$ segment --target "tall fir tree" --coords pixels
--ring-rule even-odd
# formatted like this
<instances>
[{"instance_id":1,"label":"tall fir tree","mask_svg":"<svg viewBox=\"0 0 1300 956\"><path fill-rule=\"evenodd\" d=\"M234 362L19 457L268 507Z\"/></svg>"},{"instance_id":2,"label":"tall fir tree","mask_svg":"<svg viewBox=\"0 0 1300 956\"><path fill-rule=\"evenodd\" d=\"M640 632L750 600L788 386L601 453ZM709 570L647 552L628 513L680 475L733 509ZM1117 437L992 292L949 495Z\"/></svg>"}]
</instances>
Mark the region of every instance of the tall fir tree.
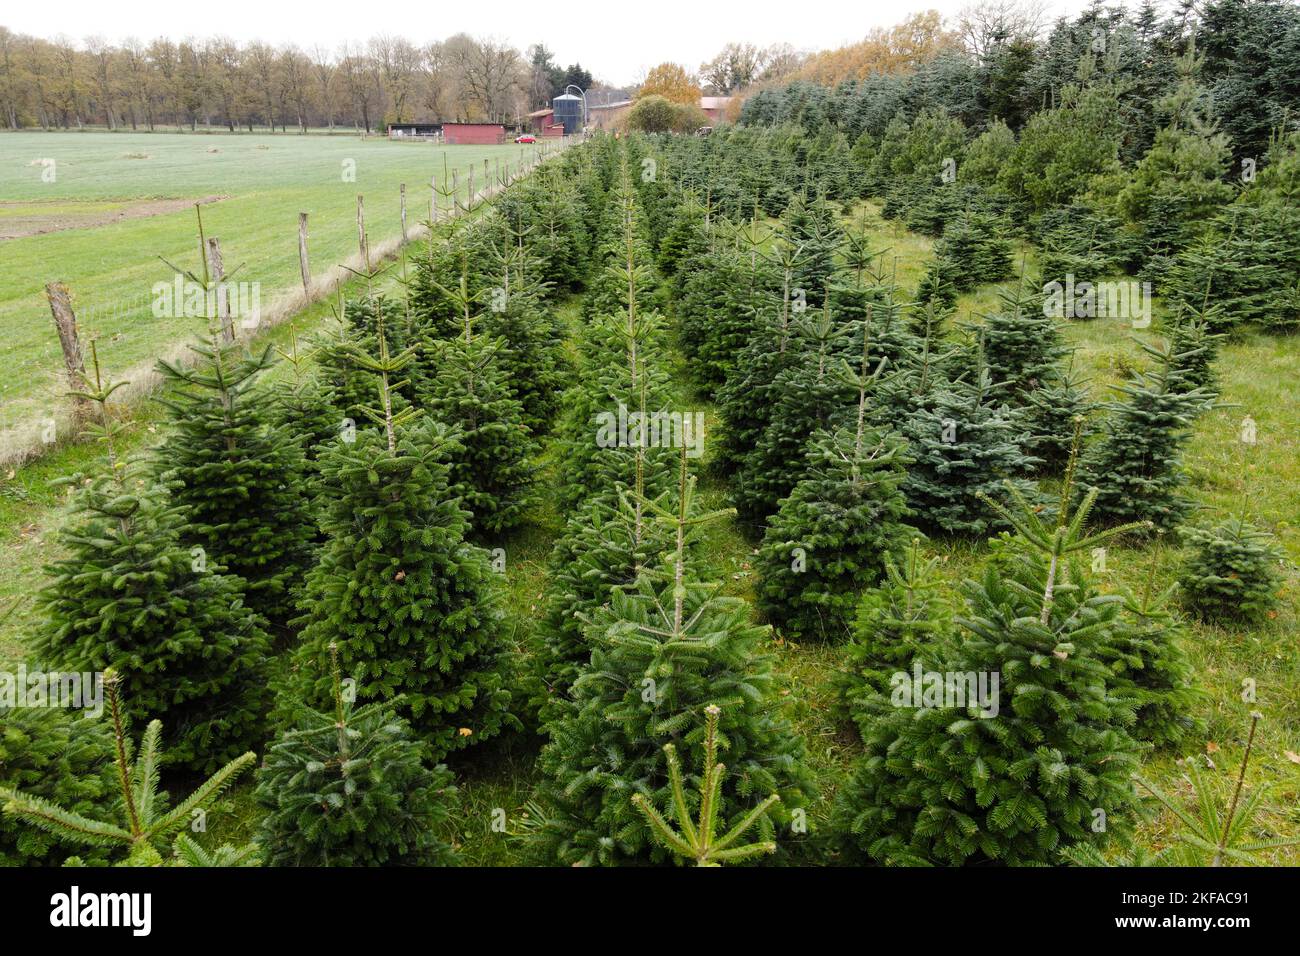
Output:
<instances>
[{"instance_id":1,"label":"tall fir tree","mask_svg":"<svg viewBox=\"0 0 1300 956\"><path fill-rule=\"evenodd\" d=\"M405 694L400 710L429 743L433 758L492 737L516 722L509 711L502 615L487 553L465 541L469 517L449 487L449 459L459 450L452 430L431 418L412 425L418 409L393 410L392 382L414 360L414 348L390 355L381 333L378 357L358 357L379 379L379 404L365 410L377 427L358 430L352 443L338 442L320 460L325 502L321 524L327 537L318 562L308 574L298 624L302 630L289 692L309 706L324 706L331 698L328 649L336 644L341 667L356 681L358 700L373 701Z\"/></svg>"},{"instance_id":2,"label":"tall fir tree","mask_svg":"<svg viewBox=\"0 0 1300 956\"><path fill-rule=\"evenodd\" d=\"M303 573L310 562L314 526L306 492L307 467L302 446L286 429L275 425L267 391L258 386L258 379L272 364L271 346L253 354L213 333L203 344L190 346L198 360L192 366L160 359L159 366L169 387L161 400L168 412L172 429L156 451L159 478L170 488L173 502L187 511L182 540L205 550L208 557L244 579L247 605L265 618L276 636L284 639Z\"/></svg>"},{"instance_id":3,"label":"tall fir tree","mask_svg":"<svg viewBox=\"0 0 1300 956\"><path fill-rule=\"evenodd\" d=\"M694 510L695 480L687 476L683 452L675 513L666 513L647 498L645 503L671 530L675 545L660 567L644 570L633 587L611 590L608 603L589 616L586 637L592 649L590 663L574 684L573 698L549 726L550 741L542 752L544 814L531 837L540 859L580 866L665 861L666 853L654 840L649 824L630 801L638 793L652 806L662 806L671 797L659 750L668 743L697 759L702 756L701 712L710 704L722 708L719 730L733 774L723 789L729 831L770 794L777 794L788 808L802 807L813 791L801 743L780 713L770 661L759 650L769 631L749 623L749 609L742 600L720 596L717 583L701 581L688 561L687 541L693 529L720 516ZM778 826L789 824L789 811L775 810L759 824L758 839L771 842Z\"/></svg>"},{"instance_id":4,"label":"tall fir tree","mask_svg":"<svg viewBox=\"0 0 1300 956\"><path fill-rule=\"evenodd\" d=\"M226 573L217 560L181 540L190 523L189 510L173 502L142 462L124 460L119 453L121 427L107 411L108 398L123 384L104 381L92 341L93 378L87 378L83 397L99 411L94 431L106 454L106 472L86 479L75 495L72 514L59 531L62 556L47 567L48 581L37 598L46 622L33 638L31 653L49 669L93 673L115 668L129 697L128 717L140 723L159 716L167 719L166 757L180 767L200 772L210 772L261 739L269 702L266 687L269 640L260 617L245 606L243 579Z\"/></svg>"}]
</instances>

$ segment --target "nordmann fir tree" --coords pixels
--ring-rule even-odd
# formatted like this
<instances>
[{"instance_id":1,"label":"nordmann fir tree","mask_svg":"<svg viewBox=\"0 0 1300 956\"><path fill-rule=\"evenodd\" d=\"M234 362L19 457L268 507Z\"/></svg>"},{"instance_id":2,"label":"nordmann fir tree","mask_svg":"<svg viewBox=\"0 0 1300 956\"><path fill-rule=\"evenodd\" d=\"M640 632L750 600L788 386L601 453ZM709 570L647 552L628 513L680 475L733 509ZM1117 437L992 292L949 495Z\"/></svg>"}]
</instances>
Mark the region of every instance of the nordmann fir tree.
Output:
<instances>
[{"instance_id":1,"label":"nordmann fir tree","mask_svg":"<svg viewBox=\"0 0 1300 956\"><path fill-rule=\"evenodd\" d=\"M550 701L566 698L581 668L589 662L591 650L583 636L585 618L608 600L610 588L629 585L673 543L669 529L649 516L644 501L649 492L662 507L669 494L666 450L648 449L640 434L629 436L631 447L605 447L596 452L601 466L588 472L584 498L554 546L550 560L551 576L541 628L539 710L544 723L551 717ZM640 308L635 263L638 247L626 229L626 298L622 313L610 321L624 321L615 340L623 344L623 358L614 365L616 378L600 377L600 383L626 385L605 390L608 395L635 402L642 423L648 419L650 393L662 394L662 372L655 376L665 357L654 336L641 334L646 315ZM590 330L607 342L599 326ZM657 321L651 316L651 333L658 329Z\"/></svg>"},{"instance_id":2,"label":"nordmann fir tree","mask_svg":"<svg viewBox=\"0 0 1300 956\"><path fill-rule=\"evenodd\" d=\"M826 304L816 317L804 316L795 322L790 347L796 351L788 367L777 374L764 394L770 406L770 419L735 480L733 493L739 513L746 521L761 523L808 473L808 442L819 430L837 428L852 400L854 387L839 374L840 361L849 342L849 329L833 320Z\"/></svg>"},{"instance_id":3,"label":"nordmann fir tree","mask_svg":"<svg viewBox=\"0 0 1300 956\"><path fill-rule=\"evenodd\" d=\"M448 801L455 791L450 771L443 765L432 765L428 745L413 734L408 723L393 712L401 697L357 706L351 694L343 690L336 646L330 646L333 707L332 711L299 708L294 725L269 747L263 767L258 771L256 797L266 811L258 836L270 866L332 866L441 865L454 861L450 848L437 837L434 829L448 819Z\"/></svg>"},{"instance_id":4,"label":"nordmann fir tree","mask_svg":"<svg viewBox=\"0 0 1300 956\"><path fill-rule=\"evenodd\" d=\"M632 802L646 816L658 841L668 849L699 867L716 867L725 862L737 862L775 851L777 845L771 841L743 844L736 842L761 820L770 807L780 801L774 793L724 834L716 834L718 817L722 810L722 785L725 775L725 765L717 761L717 723L721 710L717 705L705 707L706 723L704 754L704 772L696 802L696 819L692 820L692 807L688 801L675 746L670 742L663 747L668 766L673 810L680 830L675 830L666 817L639 792L632 796Z\"/></svg>"},{"instance_id":5,"label":"nordmann fir tree","mask_svg":"<svg viewBox=\"0 0 1300 956\"><path fill-rule=\"evenodd\" d=\"M870 429L866 420L868 394L883 369L883 360L873 374L869 366L869 323L863 322L861 363L856 374L845 361L838 373L858 390L856 423L815 435L808 449L808 474L800 480L770 520L755 563L759 575L758 604L786 638L840 640L847 634L849 616L861 590L878 582L886 560L898 552L914 532L903 523L909 512L900 485L906 474L906 452L897 434Z\"/></svg>"},{"instance_id":6,"label":"nordmann fir tree","mask_svg":"<svg viewBox=\"0 0 1300 956\"><path fill-rule=\"evenodd\" d=\"M923 675L919 701L912 691L916 674L901 672L891 679L891 708L866 727L866 754L837 798L833 825L847 856L897 864L960 864L985 861L1018 865L1055 863L1063 850L1083 844L1100 845L1128 831L1136 800L1131 779L1141 747L1126 731L1133 718L1131 705L1112 694L1103 645L1120 611L1119 601L1095 592L1075 555L1086 553L1134 525L1088 534L1084 529L1097 492L1092 490L1072 513L1072 467L1054 513L1043 515L1009 482L1014 511L990 499L987 504L1017 531L1005 560L991 562L980 578L966 581L958 641L943 657L917 657L912 667Z\"/></svg>"},{"instance_id":7,"label":"nordmann fir tree","mask_svg":"<svg viewBox=\"0 0 1300 956\"><path fill-rule=\"evenodd\" d=\"M800 740L780 713L771 662L760 650L769 630L751 624L749 607L741 600L720 595L721 584L701 580L688 558L688 540L700 526L726 514L695 511L695 478L688 477L683 449L675 514L646 499L642 504L673 531L674 547L660 567L644 570L633 587L610 590L608 603L588 616L586 638L591 647L591 662L574 684L573 697L548 727L550 739L540 758L546 812L531 836L540 858L565 864L592 865L665 861L668 855L654 840L650 826L630 801L639 793L653 806L663 806L673 797L659 751L668 742L698 767L703 757L702 710L712 704L722 708L719 729L733 775L725 782L721 798L729 809L721 827L728 832L774 793L784 802L758 823L757 840L768 842L793 819L786 808L801 808L813 791Z\"/></svg>"},{"instance_id":8,"label":"nordmann fir tree","mask_svg":"<svg viewBox=\"0 0 1300 956\"><path fill-rule=\"evenodd\" d=\"M524 408L516 398L498 361L509 347L505 339L476 333L469 301L464 301L464 329L458 338L436 342L430 347L433 378L424 397L427 410L456 431L459 448L453 455L451 465L451 490L471 513L471 526L479 537L492 536L519 526L529 505L535 446L524 420Z\"/></svg>"},{"instance_id":9,"label":"nordmann fir tree","mask_svg":"<svg viewBox=\"0 0 1300 956\"><path fill-rule=\"evenodd\" d=\"M20 791L85 816L95 816L96 808L104 805L113 786L112 735L106 721L92 718L91 714L50 707L19 706L0 699L0 790ZM59 852L69 846L44 829L30 827L0 813L0 867L53 865L59 862ZM93 865L102 862L97 854L89 860Z\"/></svg>"},{"instance_id":10,"label":"nordmann fir tree","mask_svg":"<svg viewBox=\"0 0 1300 956\"><path fill-rule=\"evenodd\" d=\"M167 719L166 758L189 771L210 772L260 740L269 699L265 687L269 641L261 618L244 605L244 581L227 573L216 559L181 542L188 522L187 510L173 502L142 462L123 460L118 449L122 426L108 413L107 400L123 384L104 381L92 341L93 379L87 376L81 397L95 404L97 419L91 430L105 451L106 472L87 479L77 475L72 515L58 532L64 556L46 568L49 580L37 600L47 622L33 637L32 656L50 670L100 672L112 666L120 673L124 693L130 694L128 716L141 724L154 716Z\"/></svg>"},{"instance_id":11,"label":"nordmann fir tree","mask_svg":"<svg viewBox=\"0 0 1300 956\"><path fill-rule=\"evenodd\" d=\"M952 611L945 597L946 585L938 573L939 558L923 558L919 539L914 539L898 562L890 554L885 556L885 579L879 586L864 593L857 609L851 641L846 648L846 667L833 678L841 708L855 722L864 738L870 733L871 723L888 708L891 675L909 669L914 656L922 654L937 658L943 656L942 649L949 646L954 632Z\"/></svg>"},{"instance_id":12,"label":"nordmann fir tree","mask_svg":"<svg viewBox=\"0 0 1300 956\"><path fill-rule=\"evenodd\" d=\"M126 866L162 866L168 840L172 840L173 865L185 866L201 856L205 865L247 865L255 860L255 848L224 845L213 851L206 851L181 831L212 806L239 775L255 762L255 753L246 752L217 769L181 802L170 808L167 794L160 790L159 771L168 761L162 751L163 727L157 719L148 723L136 754L127 735L125 709L120 702L121 681L115 669L107 668L102 676L112 723L118 801L114 811L121 813L121 824L88 816L28 792L0 788L0 807L5 815L68 842L90 848L95 853L107 851ZM66 865L85 865L88 860L76 857L67 860Z\"/></svg>"},{"instance_id":13,"label":"nordmann fir tree","mask_svg":"<svg viewBox=\"0 0 1300 956\"><path fill-rule=\"evenodd\" d=\"M513 721L504 671L502 621L487 553L465 542L469 516L449 488L449 460L459 449L453 430L432 418L414 424L418 409L394 410L395 378L414 361L414 348L391 355L381 328L377 357L358 354L354 360L377 375L380 404L363 411L378 427L358 429L353 442L337 442L320 460L323 496L321 525L328 538L306 581L298 624L302 632L289 693L309 706L325 706L332 697L327 648L336 644L341 665L355 681L359 701L377 701L405 695L399 710L428 741L435 761L450 751L493 737Z\"/></svg>"},{"instance_id":14,"label":"nordmann fir tree","mask_svg":"<svg viewBox=\"0 0 1300 956\"><path fill-rule=\"evenodd\" d=\"M301 444L284 428L276 425L268 393L256 381L273 363L271 346L253 354L214 331L200 344L189 346L197 360L191 365L160 359L158 365L168 387L160 401L168 411L171 427L156 456L159 479L170 488L174 502L186 510L182 541L205 550L208 560L216 561L245 580L247 604L267 620L275 637L284 638L302 575L309 563L314 527L306 493L307 468Z\"/></svg>"}]
</instances>

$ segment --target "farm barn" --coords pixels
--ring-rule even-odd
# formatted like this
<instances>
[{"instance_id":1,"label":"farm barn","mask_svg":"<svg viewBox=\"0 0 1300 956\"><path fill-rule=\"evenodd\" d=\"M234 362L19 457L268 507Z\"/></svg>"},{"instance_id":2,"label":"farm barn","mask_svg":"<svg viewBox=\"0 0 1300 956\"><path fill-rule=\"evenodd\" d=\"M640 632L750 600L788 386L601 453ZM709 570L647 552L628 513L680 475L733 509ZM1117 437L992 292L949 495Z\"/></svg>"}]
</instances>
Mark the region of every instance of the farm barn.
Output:
<instances>
[{"instance_id":1,"label":"farm barn","mask_svg":"<svg viewBox=\"0 0 1300 956\"><path fill-rule=\"evenodd\" d=\"M442 127L445 144L450 145L496 145L505 142L505 127L499 124L459 123L445 123Z\"/></svg>"},{"instance_id":2,"label":"farm barn","mask_svg":"<svg viewBox=\"0 0 1300 956\"><path fill-rule=\"evenodd\" d=\"M387 133L389 140L414 139L429 139L436 138L441 131L441 124L419 123L394 123L387 126Z\"/></svg>"}]
</instances>

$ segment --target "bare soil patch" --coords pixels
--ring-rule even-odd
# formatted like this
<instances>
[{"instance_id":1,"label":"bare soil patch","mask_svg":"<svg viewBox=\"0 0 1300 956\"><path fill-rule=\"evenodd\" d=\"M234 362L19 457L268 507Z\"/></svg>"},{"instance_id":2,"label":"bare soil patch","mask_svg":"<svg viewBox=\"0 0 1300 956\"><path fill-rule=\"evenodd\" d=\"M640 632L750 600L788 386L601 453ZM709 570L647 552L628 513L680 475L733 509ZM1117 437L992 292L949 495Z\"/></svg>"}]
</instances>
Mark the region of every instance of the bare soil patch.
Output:
<instances>
[{"instance_id":1,"label":"bare soil patch","mask_svg":"<svg viewBox=\"0 0 1300 956\"><path fill-rule=\"evenodd\" d=\"M86 200L71 202L64 200L36 201L0 201L0 241L74 229L93 228L125 220L158 216L191 208L195 203L210 204L230 197L223 195L211 195L198 198L170 198L139 200Z\"/></svg>"}]
</instances>

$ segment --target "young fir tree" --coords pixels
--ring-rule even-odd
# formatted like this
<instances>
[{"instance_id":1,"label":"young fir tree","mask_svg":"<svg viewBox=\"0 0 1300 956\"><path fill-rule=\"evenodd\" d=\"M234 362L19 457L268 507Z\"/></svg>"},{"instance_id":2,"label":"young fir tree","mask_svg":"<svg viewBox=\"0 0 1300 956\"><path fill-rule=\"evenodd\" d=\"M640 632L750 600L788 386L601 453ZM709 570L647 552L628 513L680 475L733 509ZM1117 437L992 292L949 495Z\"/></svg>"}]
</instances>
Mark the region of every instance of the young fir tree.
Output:
<instances>
[{"instance_id":1,"label":"young fir tree","mask_svg":"<svg viewBox=\"0 0 1300 956\"><path fill-rule=\"evenodd\" d=\"M995 404L996 389L986 368L978 368L973 376L947 380L941 377L930 390L912 399L912 411L902 430L913 459L903 486L910 508L923 528L954 534L982 535L997 523L994 514L986 507L980 495L993 491L1006 479L1032 470L1039 461L1025 453L1018 443L1020 424L1005 404Z\"/></svg>"},{"instance_id":2,"label":"young fir tree","mask_svg":"<svg viewBox=\"0 0 1300 956\"><path fill-rule=\"evenodd\" d=\"M770 520L755 564L759 575L758 604L788 638L842 639L847 630L849 614L862 589L878 582L886 562L914 532L903 523L909 512L900 485L906 475L906 453L896 434L879 432L866 425L867 395L880 371L870 372L868 327L865 323L860 367L856 375L845 363L841 374L858 387L857 423L815 436L808 451L808 475L799 481Z\"/></svg>"},{"instance_id":3,"label":"young fir tree","mask_svg":"<svg viewBox=\"0 0 1300 956\"><path fill-rule=\"evenodd\" d=\"M869 734L871 723L888 708L890 681L896 672L909 670L914 656L942 657L952 638L952 611L945 596L946 585L937 572L938 558L923 559L919 540L914 538L899 563L891 556L885 557L885 579L881 585L864 593L858 606L852 639L847 646L846 668L835 676L835 686L842 709L858 727L864 738Z\"/></svg>"},{"instance_id":4,"label":"young fir tree","mask_svg":"<svg viewBox=\"0 0 1300 956\"><path fill-rule=\"evenodd\" d=\"M270 866L327 866L444 865L454 860L449 847L437 838L435 830L449 818L448 799L455 791L451 774L444 765L433 765L428 747L394 711L401 698L358 706L342 687L337 648L332 647L333 711L323 712L301 707L292 728L268 748L265 762L258 772L256 798L267 811L258 834Z\"/></svg>"},{"instance_id":5,"label":"young fir tree","mask_svg":"<svg viewBox=\"0 0 1300 956\"><path fill-rule=\"evenodd\" d=\"M1072 361L1046 382L1026 395L1023 417L1029 428L1022 445L1024 451L1041 462L1040 473L1048 475L1058 475L1062 473L1069 459L1074 421L1081 420L1087 422L1096 409L1096 403L1091 400L1086 379L1077 372Z\"/></svg>"},{"instance_id":6,"label":"young fir tree","mask_svg":"<svg viewBox=\"0 0 1300 956\"><path fill-rule=\"evenodd\" d=\"M770 406L769 421L736 478L732 494L744 520L759 523L772 513L808 471L807 447L810 439L818 430L836 427L853 398L853 385L839 374L840 360L845 354L849 330L832 320L826 305L816 317L805 317L796 322L790 346L796 351L789 366L776 375L763 396Z\"/></svg>"},{"instance_id":7,"label":"young fir tree","mask_svg":"<svg viewBox=\"0 0 1300 956\"><path fill-rule=\"evenodd\" d=\"M87 817L94 817L113 789L112 736L107 722L54 707L15 706L0 693L0 790L20 791ZM67 846L46 830L23 825L0 814L0 867L54 865L60 862L56 854ZM97 855L88 862L95 864L106 862Z\"/></svg>"},{"instance_id":8,"label":"young fir tree","mask_svg":"<svg viewBox=\"0 0 1300 956\"><path fill-rule=\"evenodd\" d=\"M760 259L768 259L780 278L779 292L765 289L752 295L752 325L731 370L716 393L722 423L718 453L718 467L723 474L732 474L743 467L772 420L774 403L768 395L777 377L795 363L798 351L793 342L794 324L802 305L797 302L794 274L804 255L799 247L787 242L778 242L766 257L759 249L767 234L752 220L749 225L737 233L737 239L748 245L752 265L756 277Z\"/></svg>"},{"instance_id":9,"label":"young fir tree","mask_svg":"<svg viewBox=\"0 0 1300 956\"><path fill-rule=\"evenodd\" d=\"M771 794L778 794L786 806L800 808L813 792L801 741L781 715L770 660L759 651L769 632L750 623L750 609L739 599L721 596L718 583L701 581L688 560L687 541L695 528L726 513L697 514L694 507L695 481L687 476L683 451L675 514L666 513L648 498L642 503L670 528L675 544L661 567L644 570L632 588L610 590L608 602L589 616L586 638L591 648L591 662L574 683L572 698L548 727L550 739L540 758L546 812L533 835L533 845L543 859L566 864L591 865L665 861L665 851L655 844L650 826L630 801L639 792L652 806L662 806L672 797L659 752L669 742L698 766L704 749L699 714L711 704L722 708L719 730L733 774L725 783L722 798L729 810L721 826L729 832ZM772 841L778 825L787 825L791 816L779 807L759 823L758 840Z\"/></svg>"},{"instance_id":10,"label":"young fir tree","mask_svg":"<svg viewBox=\"0 0 1300 956\"><path fill-rule=\"evenodd\" d=\"M357 430L354 442L334 444L320 461L324 502L321 525L328 538L304 588L301 644L296 653L295 696L311 706L324 706L332 697L327 648L336 644L341 665L354 680L360 700L385 700L405 694L400 710L430 744L434 758L491 737L513 722L504 672L502 621L487 553L465 541L469 517L449 488L449 459L459 450L452 430L433 419L410 425L418 410L394 411L392 382L414 359L414 349L391 355L381 333L378 358L358 358L378 377L380 406L364 410L379 427Z\"/></svg>"},{"instance_id":11,"label":"young fir tree","mask_svg":"<svg viewBox=\"0 0 1300 956\"><path fill-rule=\"evenodd\" d=\"M106 453L107 473L90 478L77 490L72 515L58 532L63 556L46 568L49 580L37 599L48 623L33 637L32 654L49 669L97 673L111 667L119 671L130 702L129 716L140 723L156 715L167 718L167 759L190 770L208 772L261 739L268 698L265 688L269 641L260 618L243 604L244 581L227 573L215 559L182 543L189 512L172 502L140 463L122 460L117 449L121 427L106 410L109 397L122 383L104 382L92 342L93 378L86 378L84 397L98 408L97 436Z\"/></svg>"},{"instance_id":12,"label":"young fir tree","mask_svg":"<svg viewBox=\"0 0 1300 956\"><path fill-rule=\"evenodd\" d=\"M1280 605L1283 580L1281 569L1283 556L1272 535L1239 518L1231 517L1209 527L1187 529L1184 534L1190 547L1179 574L1182 602L1200 618L1219 623L1236 621L1255 625L1276 615L1276 608Z\"/></svg>"},{"instance_id":13,"label":"young fir tree","mask_svg":"<svg viewBox=\"0 0 1300 956\"><path fill-rule=\"evenodd\" d=\"M121 862L129 866L162 866L169 838L175 859L173 865L187 865L200 856L207 865L247 865L255 855L252 847L236 848L226 844L211 852L203 851L194 840L180 832L214 804L235 778L254 763L256 755L248 751L225 764L200 784L188 797L169 808L167 795L159 789L159 769L167 762L162 752L163 727L157 719L148 723L136 755L126 734L125 708L120 704L121 682L113 668L106 668L103 678L112 724L117 789L115 811L121 814L121 825L85 815L31 792L0 787L0 804L5 816L41 830L62 842L78 843L97 855L87 858L71 857L65 865L86 865L101 853L122 854Z\"/></svg>"},{"instance_id":14,"label":"young fir tree","mask_svg":"<svg viewBox=\"0 0 1300 956\"><path fill-rule=\"evenodd\" d=\"M1183 388L1217 392L1218 378L1214 366L1218 356L1218 347L1227 334L1213 330L1223 327L1223 322L1218 318L1219 308L1213 305L1199 310L1191 307L1181 308L1173 321L1169 339L1170 350L1175 359L1175 368L1179 372L1178 385Z\"/></svg>"},{"instance_id":15,"label":"young fir tree","mask_svg":"<svg viewBox=\"0 0 1300 956\"><path fill-rule=\"evenodd\" d=\"M844 233L832 208L825 198L819 196L809 197L806 193L794 197L782 217L782 227L791 244L800 250L800 257L792 276L794 288L801 290L809 306L815 308L821 307L825 300L828 285L835 270L835 257L844 238Z\"/></svg>"},{"instance_id":16,"label":"young fir tree","mask_svg":"<svg viewBox=\"0 0 1300 956\"><path fill-rule=\"evenodd\" d=\"M1164 531L1175 527L1185 517L1192 504L1179 493L1186 479L1181 467L1181 452L1196 416L1210 404L1214 395L1203 389L1187 389L1178 366L1181 358L1167 345L1161 348L1143 344L1144 351L1159 362L1154 371L1136 370L1129 382L1117 388L1128 400L1110 403L1099 437L1087 449L1080 464L1080 495L1086 488L1097 488L1096 515L1100 522L1149 521Z\"/></svg>"},{"instance_id":17,"label":"young fir tree","mask_svg":"<svg viewBox=\"0 0 1300 956\"><path fill-rule=\"evenodd\" d=\"M300 350L295 328L291 330L289 349L276 348L279 358L292 368L290 377L273 384L271 395L271 423L280 430L294 435L301 449L310 474L321 445L338 438L342 430L342 422L335 390L328 380L311 364L318 354L316 349Z\"/></svg>"},{"instance_id":18,"label":"young fir tree","mask_svg":"<svg viewBox=\"0 0 1300 956\"><path fill-rule=\"evenodd\" d=\"M667 453L635 443L628 449L605 449L613 454L592 477L599 483L585 486L586 495L553 548L550 561L551 576L541 628L539 708L543 722L550 719L549 701L565 698L582 667L588 663L591 650L583 635L585 618L608 600L610 589L635 583L638 576L672 545L671 537L661 523L652 520L644 502L651 489L663 489L671 475L666 466ZM639 413L643 421L648 411L649 371L636 328L635 288L630 289L624 343L627 363L629 392L640 391ZM666 488L653 495L661 508L668 493Z\"/></svg>"},{"instance_id":19,"label":"young fir tree","mask_svg":"<svg viewBox=\"0 0 1300 956\"><path fill-rule=\"evenodd\" d=\"M966 582L960 635L951 651L913 660L924 676L920 701L913 694L913 673L893 679L892 708L866 726L866 753L837 797L833 825L848 856L895 864L960 864L985 861L1016 865L1053 863L1070 846L1101 843L1128 832L1135 801L1130 775L1136 769L1140 748L1125 729L1132 719L1130 705L1109 693L1109 669L1100 655L1107 630L1121 609L1117 602L1094 591L1075 555L1096 547L1125 528L1089 535L1083 531L1096 491L1072 514L1070 480L1066 479L1059 509L1047 520L1011 485L1015 511L988 502L1020 535L1014 560L989 566L981 578ZM993 692L980 701L966 693L980 674ZM971 675L967 682L948 681L945 675ZM1095 826L1102 811L1106 826Z\"/></svg>"},{"instance_id":20,"label":"young fir tree","mask_svg":"<svg viewBox=\"0 0 1300 956\"><path fill-rule=\"evenodd\" d=\"M999 307L984 316L980 332L985 363L993 380L1004 387L1008 400L1016 405L1024 405L1034 391L1047 385L1058 377L1058 363L1067 352L1056 322L1044 307L1042 295L1031 288L1023 272L1019 280L1011 289L1003 288L998 291Z\"/></svg>"},{"instance_id":21,"label":"young fir tree","mask_svg":"<svg viewBox=\"0 0 1300 956\"><path fill-rule=\"evenodd\" d=\"M187 512L182 539L245 580L247 605L267 620L277 636L285 633L302 576L309 563L314 527L306 492L307 469L302 447L288 431L275 426L267 392L256 387L258 376L272 365L271 346L255 355L213 333L203 344L190 346L198 360L190 365L159 360L159 367L169 387L162 400L171 420L171 430L157 451L159 478L170 488L173 501Z\"/></svg>"},{"instance_id":22,"label":"young fir tree","mask_svg":"<svg viewBox=\"0 0 1300 956\"><path fill-rule=\"evenodd\" d=\"M1192 739L1204 726L1192 715L1200 693L1195 686L1193 669L1181 643L1187 639L1187 633L1168 608L1175 585L1160 592L1155 582L1159 564L1158 544L1148 573L1139 591L1127 591L1123 593L1126 617L1102 655L1110 665L1115 695L1133 702L1135 723L1130 732L1137 739L1161 748L1175 748Z\"/></svg>"},{"instance_id":23,"label":"young fir tree","mask_svg":"<svg viewBox=\"0 0 1300 956\"><path fill-rule=\"evenodd\" d=\"M452 489L471 513L471 524L478 536L495 535L521 525L530 505L535 445L524 419L524 407L516 400L498 361L508 347L504 339L477 334L468 322L461 337L434 344L432 362L437 371L425 397L427 411L457 430L458 451L453 455L451 474Z\"/></svg>"},{"instance_id":24,"label":"young fir tree","mask_svg":"<svg viewBox=\"0 0 1300 956\"><path fill-rule=\"evenodd\" d=\"M772 794L724 834L717 834L718 817L722 812L722 789L726 768L717 758L717 722L722 709L715 705L705 707L704 771L693 809L688 799L674 743L665 744L663 748L668 766L673 809L680 831L674 828L662 813L639 792L632 795L632 802L646 817L658 841L666 848L699 867L716 867L725 862L737 862L776 851L776 843L771 841L736 845L738 840L759 822L773 805L779 802L779 796Z\"/></svg>"},{"instance_id":25,"label":"young fir tree","mask_svg":"<svg viewBox=\"0 0 1300 956\"><path fill-rule=\"evenodd\" d=\"M932 268L960 292L986 283L1002 281L1012 274L1012 245L1006 234L1008 230L1005 222L998 217L967 210L963 215L949 222L945 227L942 238L934 245L935 264Z\"/></svg>"}]
</instances>

